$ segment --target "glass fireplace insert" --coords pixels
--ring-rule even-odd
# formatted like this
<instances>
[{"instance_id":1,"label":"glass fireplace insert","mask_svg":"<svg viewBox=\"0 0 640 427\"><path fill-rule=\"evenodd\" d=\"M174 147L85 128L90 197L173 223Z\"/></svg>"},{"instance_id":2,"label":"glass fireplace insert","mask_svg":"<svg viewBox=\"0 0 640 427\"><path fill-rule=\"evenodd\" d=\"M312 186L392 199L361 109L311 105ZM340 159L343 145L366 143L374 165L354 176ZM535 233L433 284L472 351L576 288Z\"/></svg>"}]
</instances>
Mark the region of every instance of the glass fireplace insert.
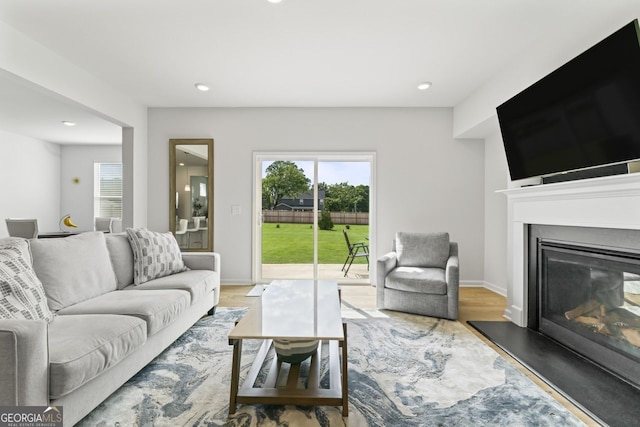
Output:
<instances>
[{"instance_id":1,"label":"glass fireplace insert","mask_svg":"<svg viewBox=\"0 0 640 427\"><path fill-rule=\"evenodd\" d=\"M640 387L640 251L556 240L543 238L537 240L537 323L538 330L635 385Z\"/></svg>"}]
</instances>

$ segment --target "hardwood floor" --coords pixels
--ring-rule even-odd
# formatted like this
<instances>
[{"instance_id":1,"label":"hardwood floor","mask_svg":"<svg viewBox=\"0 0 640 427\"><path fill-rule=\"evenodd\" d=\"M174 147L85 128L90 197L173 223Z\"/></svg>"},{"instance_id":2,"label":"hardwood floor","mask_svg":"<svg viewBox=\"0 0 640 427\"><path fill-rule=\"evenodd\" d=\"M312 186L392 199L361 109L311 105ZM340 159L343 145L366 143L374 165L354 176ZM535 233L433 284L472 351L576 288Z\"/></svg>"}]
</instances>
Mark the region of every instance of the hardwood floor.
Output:
<instances>
[{"instance_id":1,"label":"hardwood floor","mask_svg":"<svg viewBox=\"0 0 640 427\"><path fill-rule=\"evenodd\" d=\"M459 321L475 335L496 351L551 396L569 410L588 426L597 426L600 425L586 414L522 365L488 340L467 323L468 320L508 321L503 316L506 305L506 298L487 289L478 287L464 287L460 289L459 306ZM364 285L346 285L341 287L343 300L356 308L376 308L375 293L375 287ZM256 301L256 297L247 297L246 294L252 289L254 285L222 285L219 307L235 307L250 306Z\"/></svg>"}]
</instances>

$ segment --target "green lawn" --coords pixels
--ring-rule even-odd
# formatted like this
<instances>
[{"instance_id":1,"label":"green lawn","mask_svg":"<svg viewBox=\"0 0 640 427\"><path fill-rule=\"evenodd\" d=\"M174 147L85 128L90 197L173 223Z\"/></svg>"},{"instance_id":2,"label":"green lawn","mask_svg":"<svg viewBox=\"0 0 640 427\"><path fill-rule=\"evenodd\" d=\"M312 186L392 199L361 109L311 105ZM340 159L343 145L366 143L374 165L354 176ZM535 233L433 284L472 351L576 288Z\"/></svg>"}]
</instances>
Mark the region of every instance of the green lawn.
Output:
<instances>
[{"instance_id":1,"label":"green lawn","mask_svg":"<svg viewBox=\"0 0 640 427\"><path fill-rule=\"evenodd\" d=\"M280 224L266 223L262 225L262 263L267 264L306 264L313 263L313 230L310 224ZM342 264L349 252L342 232L344 225L336 225L333 230L318 230L318 260L319 264ZM364 238L368 237L369 225L351 225L349 230L347 230L351 243L364 241L369 242ZM354 263L366 263L366 258L355 258Z\"/></svg>"}]
</instances>

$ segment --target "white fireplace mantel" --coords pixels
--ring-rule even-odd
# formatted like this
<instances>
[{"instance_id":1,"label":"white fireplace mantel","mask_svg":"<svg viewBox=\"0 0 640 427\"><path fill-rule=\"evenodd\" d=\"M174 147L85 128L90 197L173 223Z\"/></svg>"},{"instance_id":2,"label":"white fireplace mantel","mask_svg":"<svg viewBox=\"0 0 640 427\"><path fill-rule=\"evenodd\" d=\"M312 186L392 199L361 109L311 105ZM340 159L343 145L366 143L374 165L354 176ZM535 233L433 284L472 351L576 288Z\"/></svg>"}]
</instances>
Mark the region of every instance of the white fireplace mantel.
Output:
<instances>
[{"instance_id":1,"label":"white fireplace mantel","mask_svg":"<svg viewBox=\"0 0 640 427\"><path fill-rule=\"evenodd\" d=\"M529 224L556 225L626 229L640 229L640 173L596 178L518 188L497 191L508 196L508 224L507 261L508 273L506 317L519 326L526 326L527 312L527 241Z\"/></svg>"}]
</instances>

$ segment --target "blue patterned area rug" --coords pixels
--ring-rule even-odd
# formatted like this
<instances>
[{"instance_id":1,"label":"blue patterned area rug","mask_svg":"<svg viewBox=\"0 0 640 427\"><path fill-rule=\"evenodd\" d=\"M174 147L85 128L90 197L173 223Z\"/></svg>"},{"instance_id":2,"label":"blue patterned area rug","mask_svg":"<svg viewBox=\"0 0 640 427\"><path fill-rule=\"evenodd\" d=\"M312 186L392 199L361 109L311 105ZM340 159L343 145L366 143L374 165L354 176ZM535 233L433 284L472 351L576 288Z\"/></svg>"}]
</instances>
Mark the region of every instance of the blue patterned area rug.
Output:
<instances>
[{"instance_id":1,"label":"blue patterned area rug","mask_svg":"<svg viewBox=\"0 0 640 427\"><path fill-rule=\"evenodd\" d=\"M311 407L252 405L240 405L233 416L228 416L232 347L228 345L227 334L245 312L245 308L219 308L214 317L203 318L163 353L80 422L79 426L291 426L579 426L583 423L458 322L393 312L365 311L345 308L342 312L348 323L349 355L349 418L342 418L340 407ZM245 375L260 344L255 341L246 341L243 347L242 371Z\"/></svg>"}]
</instances>

